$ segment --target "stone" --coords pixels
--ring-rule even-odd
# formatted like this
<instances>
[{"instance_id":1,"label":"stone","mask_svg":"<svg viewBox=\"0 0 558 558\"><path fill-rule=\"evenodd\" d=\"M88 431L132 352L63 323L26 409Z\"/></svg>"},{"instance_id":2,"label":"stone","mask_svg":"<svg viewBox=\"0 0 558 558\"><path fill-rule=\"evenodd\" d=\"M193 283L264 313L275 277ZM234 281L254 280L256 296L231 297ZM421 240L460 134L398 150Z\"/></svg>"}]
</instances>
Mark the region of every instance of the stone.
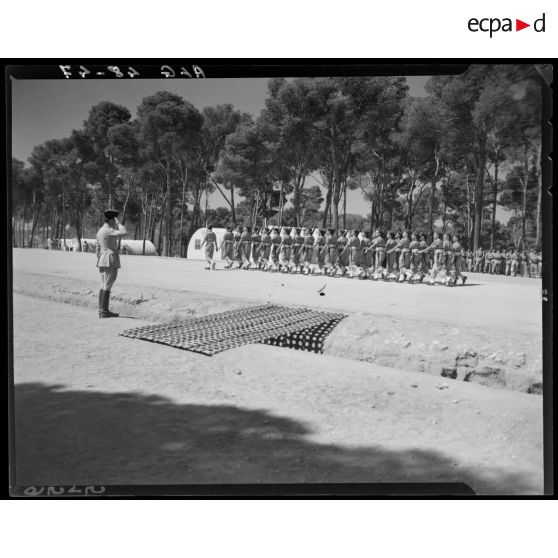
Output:
<instances>
[{"instance_id":1,"label":"stone","mask_svg":"<svg viewBox=\"0 0 558 558\"><path fill-rule=\"evenodd\" d=\"M441 374L439 374L443 377L447 377L452 379L456 379L457 377L457 372L456 368L442 368Z\"/></svg>"},{"instance_id":2,"label":"stone","mask_svg":"<svg viewBox=\"0 0 558 558\"><path fill-rule=\"evenodd\" d=\"M532 394L537 394L542 395L543 391L543 386L542 382L535 382L529 386L527 390L527 393Z\"/></svg>"}]
</instances>

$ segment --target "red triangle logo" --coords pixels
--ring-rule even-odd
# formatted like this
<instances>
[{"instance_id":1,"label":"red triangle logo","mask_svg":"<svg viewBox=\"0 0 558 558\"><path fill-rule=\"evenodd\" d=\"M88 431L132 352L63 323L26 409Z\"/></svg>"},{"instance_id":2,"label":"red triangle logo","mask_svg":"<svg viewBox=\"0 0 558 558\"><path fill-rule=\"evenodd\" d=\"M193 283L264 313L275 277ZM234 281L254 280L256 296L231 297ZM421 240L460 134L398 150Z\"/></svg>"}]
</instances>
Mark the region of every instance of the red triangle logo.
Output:
<instances>
[{"instance_id":1,"label":"red triangle logo","mask_svg":"<svg viewBox=\"0 0 558 558\"><path fill-rule=\"evenodd\" d=\"M522 21L523 20L516 19L516 31L519 31L526 28L530 26L531 25Z\"/></svg>"}]
</instances>

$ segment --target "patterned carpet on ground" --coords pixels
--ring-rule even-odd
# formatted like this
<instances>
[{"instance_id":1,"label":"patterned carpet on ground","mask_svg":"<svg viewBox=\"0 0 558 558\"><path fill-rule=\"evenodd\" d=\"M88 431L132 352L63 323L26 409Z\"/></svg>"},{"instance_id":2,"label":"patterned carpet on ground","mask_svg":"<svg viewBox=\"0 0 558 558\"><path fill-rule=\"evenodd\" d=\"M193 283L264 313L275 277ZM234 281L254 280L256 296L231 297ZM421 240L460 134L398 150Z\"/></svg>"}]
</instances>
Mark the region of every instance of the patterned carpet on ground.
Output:
<instances>
[{"instance_id":1,"label":"patterned carpet on ground","mask_svg":"<svg viewBox=\"0 0 558 558\"><path fill-rule=\"evenodd\" d=\"M346 315L342 314L273 305L264 305L219 313L172 323L155 325L128 330L120 334L126 337L140 339L158 343L211 356L223 351L247 344L260 343L319 353L323 352L323 344L326 337Z\"/></svg>"}]
</instances>

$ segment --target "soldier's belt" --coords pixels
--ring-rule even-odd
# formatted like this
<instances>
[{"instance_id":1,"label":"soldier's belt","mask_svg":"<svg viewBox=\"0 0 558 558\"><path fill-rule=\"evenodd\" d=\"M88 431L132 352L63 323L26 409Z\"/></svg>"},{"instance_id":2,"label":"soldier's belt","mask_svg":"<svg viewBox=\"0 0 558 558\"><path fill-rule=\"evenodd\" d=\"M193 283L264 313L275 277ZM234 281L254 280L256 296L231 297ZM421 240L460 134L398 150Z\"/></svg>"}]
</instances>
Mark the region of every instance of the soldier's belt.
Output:
<instances>
[{"instance_id":1,"label":"soldier's belt","mask_svg":"<svg viewBox=\"0 0 558 558\"><path fill-rule=\"evenodd\" d=\"M402 249L401 252L404 253L409 253L410 251L410 249Z\"/></svg>"}]
</instances>

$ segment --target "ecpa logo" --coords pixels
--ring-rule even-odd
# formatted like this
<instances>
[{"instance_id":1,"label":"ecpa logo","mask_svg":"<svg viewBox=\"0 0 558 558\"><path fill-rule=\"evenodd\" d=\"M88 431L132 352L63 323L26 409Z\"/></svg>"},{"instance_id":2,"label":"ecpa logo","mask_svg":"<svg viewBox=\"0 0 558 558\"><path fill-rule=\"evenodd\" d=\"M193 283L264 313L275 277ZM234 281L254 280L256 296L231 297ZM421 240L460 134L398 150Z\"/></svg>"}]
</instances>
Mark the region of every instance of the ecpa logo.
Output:
<instances>
[{"instance_id":1,"label":"ecpa logo","mask_svg":"<svg viewBox=\"0 0 558 558\"><path fill-rule=\"evenodd\" d=\"M491 39L493 34L500 31L503 32L507 32L520 31L529 27L532 25L519 19L515 18L515 30L513 26L512 18L484 18L480 19L476 18L471 18L468 22L468 29L472 32L488 32ZM534 21L532 27L535 32L545 32L545 12L542 16Z\"/></svg>"}]
</instances>

